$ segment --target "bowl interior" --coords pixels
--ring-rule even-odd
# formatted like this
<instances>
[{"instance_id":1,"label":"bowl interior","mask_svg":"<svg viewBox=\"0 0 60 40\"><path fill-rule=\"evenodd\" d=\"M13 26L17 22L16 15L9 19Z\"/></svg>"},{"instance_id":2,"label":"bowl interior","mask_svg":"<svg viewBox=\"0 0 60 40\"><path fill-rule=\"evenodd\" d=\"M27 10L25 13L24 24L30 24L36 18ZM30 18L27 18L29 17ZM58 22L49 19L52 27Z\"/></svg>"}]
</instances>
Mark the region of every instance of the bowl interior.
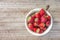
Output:
<instances>
[{"instance_id":1,"label":"bowl interior","mask_svg":"<svg viewBox=\"0 0 60 40\"><path fill-rule=\"evenodd\" d=\"M45 30L47 31L42 32L44 33L39 34L32 31L28 28L27 23L27 17L31 15L32 14L34 14L34 12L37 12L41 10L43 8L37 8L32 10L26 15L25 22L26 29L29 30L27 31L34 35L39 36L40 36L44 35L48 33L52 27L53 22L51 14L47 11L45 10L47 14L51 17L51 23L47 29Z\"/></svg>"}]
</instances>

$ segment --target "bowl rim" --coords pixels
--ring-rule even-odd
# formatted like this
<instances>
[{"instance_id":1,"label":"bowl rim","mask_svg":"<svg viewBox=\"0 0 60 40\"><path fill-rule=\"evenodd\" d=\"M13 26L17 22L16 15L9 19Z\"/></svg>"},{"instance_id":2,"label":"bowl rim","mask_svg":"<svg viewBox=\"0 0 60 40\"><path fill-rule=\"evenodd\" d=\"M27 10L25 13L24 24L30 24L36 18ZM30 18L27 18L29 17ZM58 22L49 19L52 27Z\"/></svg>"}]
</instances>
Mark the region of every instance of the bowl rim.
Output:
<instances>
[{"instance_id":1,"label":"bowl rim","mask_svg":"<svg viewBox=\"0 0 60 40\"><path fill-rule=\"evenodd\" d=\"M25 26L29 33L31 33L33 35L38 36L42 36L46 34L51 30L53 23L52 15L46 10L45 10L48 15L50 15L51 19L51 23L50 26L45 30L47 31L42 32L44 33L39 34L32 31L28 28L26 21L27 21L27 17L32 13L36 11L39 11L43 8L36 8L32 10L26 15L25 22Z\"/></svg>"}]
</instances>

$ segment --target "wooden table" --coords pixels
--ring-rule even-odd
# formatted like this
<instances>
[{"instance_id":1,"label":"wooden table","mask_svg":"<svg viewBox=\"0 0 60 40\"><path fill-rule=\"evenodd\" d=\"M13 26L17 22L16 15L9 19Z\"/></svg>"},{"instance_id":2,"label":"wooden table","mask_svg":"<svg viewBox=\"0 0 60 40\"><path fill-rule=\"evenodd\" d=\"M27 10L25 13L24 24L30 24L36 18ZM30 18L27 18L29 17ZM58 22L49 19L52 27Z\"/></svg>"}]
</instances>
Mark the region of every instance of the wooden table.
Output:
<instances>
[{"instance_id":1,"label":"wooden table","mask_svg":"<svg viewBox=\"0 0 60 40\"><path fill-rule=\"evenodd\" d=\"M60 40L60 0L0 0L0 40ZM26 29L25 26L25 22L24 24L25 17L28 13L29 11L35 8L45 8L48 3L50 5L50 9L48 10L51 14L53 17L54 23L52 28L49 33L43 36L39 37L31 35Z\"/></svg>"}]
</instances>

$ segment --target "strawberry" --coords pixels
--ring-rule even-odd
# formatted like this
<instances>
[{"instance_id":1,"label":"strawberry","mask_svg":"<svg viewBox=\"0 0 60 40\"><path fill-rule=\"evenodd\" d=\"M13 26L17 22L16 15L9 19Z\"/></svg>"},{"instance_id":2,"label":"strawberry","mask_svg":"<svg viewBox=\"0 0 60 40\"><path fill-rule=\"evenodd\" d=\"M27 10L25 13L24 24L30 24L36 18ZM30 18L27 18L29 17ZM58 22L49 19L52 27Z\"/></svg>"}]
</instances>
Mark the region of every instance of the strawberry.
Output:
<instances>
[{"instance_id":1,"label":"strawberry","mask_svg":"<svg viewBox=\"0 0 60 40\"><path fill-rule=\"evenodd\" d=\"M41 16L42 16L46 13L44 9L41 9L40 12L39 12Z\"/></svg>"},{"instance_id":2,"label":"strawberry","mask_svg":"<svg viewBox=\"0 0 60 40\"><path fill-rule=\"evenodd\" d=\"M40 14L37 12L36 14L35 12L35 17L38 18L40 18Z\"/></svg>"},{"instance_id":3,"label":"strawberry","mask_svg":"<svg viewBox=\"0 0 60 40\"><path fill-rule=\"evenodd\" d=\"M44 27L43 29L45 32L46 28L46 27Z\"/></svg>"},{"instance_id":4,"label":"strawberry","mask_svg":"<svg viewBox=\"0 0 60 40\"><path fill-rule=\"evenodd\" d=\"M36 29L38 28L34 28L33 31L36 32Z\"/></svg>"},{"instance_id":5,"label":"strawberry","mask_svg":"<svg viewBox=\"0 0 60 40\"><path fill-rule=\"evenodd\" d=\"M43 29L42 31L41 29L39 33L43 33Z\"/></svg>"},{"instance_id":6,"label":"strawberry","mask_svg":"<svg viewBox=\"0 0 60 40\"><path fill-rule=\"evenodd\" d=\"M34 26L38 26L38 25L35 21Z\"/></svg>"},{"instance_id":7,"label":"strawberry","mask_svg":"<svg viewBox=\"0 0 60 40\"><path fill-rule=\"evenodd\" d=\"M50 21L47 21L46 24L47 28L50 24Z\"/></svg>"},{"instance_id":8,"label":"strawberry","mask_svg":"<svg viewBox=\"0 0 60 40\"><path fill-rule=\"evenodd\" d=\"M44 24L47 20L48 19L44 16L41 17L41 22L44 22Z\"/></svg>"},{"instance_id":9,"label":"strawberry","mask_svg":"<svg viewBox=\"0 0 60 40\"><path fill-rule=\"evenodd\" d=\"M28 26L29 29L32 30L33 30L33 26L34 28L33 24L29 23Z\"/></svg>"},{"instance_id":10,"label":"strawberry","mask_svg":"<svg viewBox=\"0 0 60 40\"><path fill-rule=\"evenodd\" d=\"M40 27L40 29L43 29L45 27Z\"/></svg>"},{"instance_id":11,"label":"strawberry","mask_svg":"<svg viewBox=\"0 0 60 40\"><path fill-rule=\"evenodd\" d=\"M43 29L45 27L45 23L40 23L39 25L40 29Z\"/></svg>"},{"instance_id":12,"label":"strawberry","mask_svg":"<svg viewBox=\"0 0 60 40\"><path fill-rule=\"evenodd\" d=\"M35 18L36 18L34 13L32 16L33 21Z\"/></svg>"},{"instance_id":13,"label":"strawberry","mask_svg":"<svg viewBox=\"0 0 60 40\"><path fill-rule=\"evenodd\" d=\"M40 28L37 28L36 33L39 33L40 32Z\"/></svg>"},{"instance_id":14,"label":"strawberry","mask_svg":"<svg viewBox=\"0 0 60 40\"><path fill-rule=\"evenodd\" d=\"M34 21L32 17L30 15L27 19L28 23L33 23Z\"/></svg>"},{"instance_id":15,"label":"strawberry","mask_svg":"<svg viewBox=\"0 0 60 40\"><path fill-rule=\"evenodd\" d=\"M47 16L47 19L50 20L51 19L50 16Z\"/></svg>"},{"instance_id":16,"label":"strawberry","mask_svg":"<svg viewBox=\"0 0 60 40\"><path fill-rule=\"evenodd\" d=\"M35 21L38 25L41 21L38 19L40 18L35 18Z\"/></svg>"}]
</instances>

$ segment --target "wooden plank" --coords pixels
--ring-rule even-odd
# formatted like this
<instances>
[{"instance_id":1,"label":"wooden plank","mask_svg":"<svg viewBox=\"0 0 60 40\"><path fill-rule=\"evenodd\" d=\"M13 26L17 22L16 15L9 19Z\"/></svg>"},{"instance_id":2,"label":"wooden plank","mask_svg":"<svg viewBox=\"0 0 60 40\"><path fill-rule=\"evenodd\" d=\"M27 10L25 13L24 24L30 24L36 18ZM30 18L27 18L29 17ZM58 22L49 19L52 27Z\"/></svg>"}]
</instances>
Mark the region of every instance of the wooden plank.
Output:
<instances>
[{"instance_id":1,"label":"wooden plank","mask_svg":"<svg viewBox=\"0 0 60 40\"><path fill-rule=\"evenodd\" d=\"M0 0L0 40L60 40L60 0ZM24 24L25 20L25 17L28 13L29 11L35 8L41 8L39 7L45 8L48 3L50 5L50 9L48 11L52 14L54 21L53 27L52 27L51 31L47 34L41 37L34 36L27 31L25 27L25 22Z\"/></svg>"}]
</instances>

